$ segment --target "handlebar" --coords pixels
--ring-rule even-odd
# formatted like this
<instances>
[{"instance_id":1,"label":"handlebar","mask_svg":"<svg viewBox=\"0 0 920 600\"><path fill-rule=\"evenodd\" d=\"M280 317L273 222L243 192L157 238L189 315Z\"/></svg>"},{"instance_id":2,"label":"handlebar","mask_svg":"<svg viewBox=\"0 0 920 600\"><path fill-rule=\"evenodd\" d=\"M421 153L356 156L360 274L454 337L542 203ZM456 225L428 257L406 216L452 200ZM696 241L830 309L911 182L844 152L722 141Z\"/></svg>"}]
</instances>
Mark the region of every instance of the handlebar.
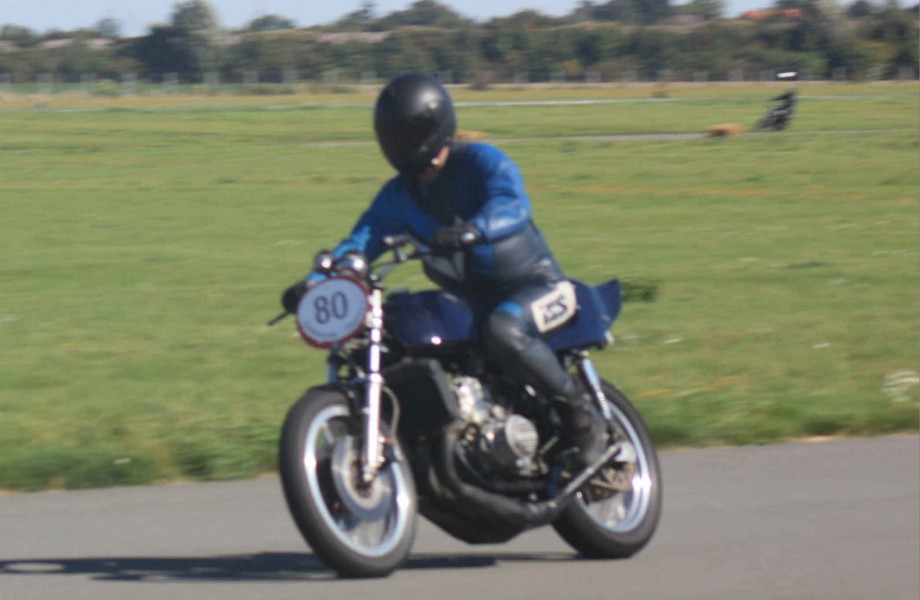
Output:
<instances>
[{"instance_id":1,"label":"handlebar","mask_svg":"<svg viewBox=\"0 0 920 600\"><path fill-rule=\"evenodd\" d=\"M267 327L271 327L275 325L282 320L294 313L291 313L285 310L278 315L274 318L267 322Z\"/></svg>"},{"instance_id":2,"label":"handlebar","mask_svg":"<svg viewBox=\"0 0 920 600\"><path fill-rule=\"evenodd\" d=\"M396 264L401 264L410 260L421 258L429 254L430 251L420 249L417 245L415 240L409 235L402 234L398 235L385 236L382 240L383 245L394 253L394 260L390 262L381 264L378 271L381 280ZM411 252L406 252L406 246L415 245L415 249Z\"/></svg>"},{"instance_id":3,"label":"handlebar","mask_svg":"<svg viewBox=\"0 0 920 600\"><path fill-rule=\"evenodd\" d=\"M384 246L389 249L396 249L412 243L412 239L410 236L403 234L393 235L386 236L381 240Z\"/></svg>"},{"instance_id":4,"label":"handlebar","mask_svg":"<svg viewBox=\"0 0 920 600\"><path fill-rule=\"evenodd\" d=\"M394 255L394 260L377 264L376 270L365 273L364 277L375 286L384 279L395 266L411 260L422 258L431 252L421 249L416 246L411 252L407 250L407 246L416 245L415 239L408 235L402 234L386 236L382 239L382 243L385 248L392 251ZM318 254L314 264L314 271L336 276L334 258L331 252L323 251ZM268 322L267 326L273 326L292 313L284 311Z\"/></svg>"}]
</instances>

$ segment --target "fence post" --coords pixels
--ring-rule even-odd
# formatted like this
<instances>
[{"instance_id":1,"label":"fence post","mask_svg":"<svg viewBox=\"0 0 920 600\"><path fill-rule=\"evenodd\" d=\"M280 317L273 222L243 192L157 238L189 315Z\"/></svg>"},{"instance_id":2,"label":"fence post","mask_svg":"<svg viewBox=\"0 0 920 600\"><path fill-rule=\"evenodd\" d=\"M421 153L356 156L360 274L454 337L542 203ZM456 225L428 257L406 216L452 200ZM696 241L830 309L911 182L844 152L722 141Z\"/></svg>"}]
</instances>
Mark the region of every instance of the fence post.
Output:
<instances>
[{"instance_id":1,"label":"fence post","mask_svg":"<svg viewBox=\"0 0 920 600\"><path fill-rule=\"evenodd\" d=\"M91 92L91 89L95 82L95 73L85 73L81 75L81 86L84 92L88 94Z\"/></svg>"},{"instance_id":2,"label":"fence post","mask_svg":"<svg viewBox=\"0 0 920 600\"><path fill-rule=\"evenodd\" d=\"M38 94L51 95L53 92L53 74L48 73L36 75L36 84Z\"/></svg>"},{"instance_id":3,"label":"fence post","mask_svg":"<svg viewBox=\"0 0 920 600\"><path fill-rule=\"evenodd\" d=\"M122 89L124 94L130 95L134 95L136 90L137 77L136 73L126 73L122 75Z\"/></svg>"},{"instance_id":4,"label":"fence post","mask_svg":"<svg viewBox=\"0 0 920 600\"><path fill-rule=\"evenodd\" d=\"M178 91L178 73L167 73L163 75L162 85L164 93L167 94L176 94Z\"/></svg>"}]
</instances>

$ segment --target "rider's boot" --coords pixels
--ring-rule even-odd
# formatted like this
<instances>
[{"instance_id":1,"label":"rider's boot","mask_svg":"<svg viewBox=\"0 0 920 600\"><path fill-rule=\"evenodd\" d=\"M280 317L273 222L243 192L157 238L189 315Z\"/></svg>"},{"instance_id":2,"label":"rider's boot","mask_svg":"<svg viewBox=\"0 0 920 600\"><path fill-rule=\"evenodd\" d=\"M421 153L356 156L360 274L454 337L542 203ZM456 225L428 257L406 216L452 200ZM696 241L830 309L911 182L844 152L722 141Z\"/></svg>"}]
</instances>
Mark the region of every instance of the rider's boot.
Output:
<instances>
[{"instance_id":1,"label":"rider's boot","mask_svg":"<svg viewBox=\"0 0 920 600\"><path fill-rule=\"evenodd\" d=\"M555 398L560 416L571 446L576 451L573 458L573 467L576 471L580 471L589 466L599 458L607 446L607 438L605 422L589 395L577 389L573 389L564 395Z\"/></svg>"}]
</instances>

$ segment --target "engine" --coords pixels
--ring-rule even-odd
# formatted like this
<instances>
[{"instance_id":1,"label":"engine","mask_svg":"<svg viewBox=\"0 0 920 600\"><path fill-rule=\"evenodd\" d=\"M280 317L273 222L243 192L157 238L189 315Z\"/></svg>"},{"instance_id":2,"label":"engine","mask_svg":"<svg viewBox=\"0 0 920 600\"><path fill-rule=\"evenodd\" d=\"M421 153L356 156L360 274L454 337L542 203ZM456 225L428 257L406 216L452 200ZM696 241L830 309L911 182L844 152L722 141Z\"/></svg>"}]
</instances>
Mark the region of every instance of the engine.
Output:
<instances>
[{"instance_id":1,"label":"engine","mask_svg":"<svg viewBox=\"0 0 920 600\"><path fill-rule=\"evenodd\" d=\"M452 390L458 401L461 418L468 424L462 443L467 458L470 464L486 474L498 474L508 477L533 476L539 473L537 454L540 440L536 426L527 418L513 413L504 406L491 400L478 379L466 376L454 378L451 383Z\"/></svg>"}]
</instances>

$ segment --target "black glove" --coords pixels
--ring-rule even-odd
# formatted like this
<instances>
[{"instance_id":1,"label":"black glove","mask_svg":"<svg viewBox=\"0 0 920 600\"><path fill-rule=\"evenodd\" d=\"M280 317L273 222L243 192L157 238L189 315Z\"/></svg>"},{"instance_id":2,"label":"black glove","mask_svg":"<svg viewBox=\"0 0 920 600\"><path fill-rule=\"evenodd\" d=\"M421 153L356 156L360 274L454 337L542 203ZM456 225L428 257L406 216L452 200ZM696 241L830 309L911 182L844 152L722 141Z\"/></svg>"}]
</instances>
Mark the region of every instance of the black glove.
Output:
<instances>
[{"instance_id":1,"label":"black glove","mask_svg":"<svg viewBox=\"0 0 920 600\"><path fill-rule=\"evenodd\" d=\"M281 303L284 309L289 313L296 314L299 303L307 289L305 281L301 280L287 288L282 295L281 299Z\"/></svg>"},{"instance_id":2,"label":"black glove","mask_svg":"<svg viewBox=\"0 0 920 600\"><path fill-rule=\"evenodd\" d=\"M468 224L461 224L459 225L449 226L440 228L435 234L430 243L431 248L433 253L437 255L447 255L457 251L465 247L476 244L480 239L480 235L478 230L474 225Z\"/></svg>"}]
</instances>

